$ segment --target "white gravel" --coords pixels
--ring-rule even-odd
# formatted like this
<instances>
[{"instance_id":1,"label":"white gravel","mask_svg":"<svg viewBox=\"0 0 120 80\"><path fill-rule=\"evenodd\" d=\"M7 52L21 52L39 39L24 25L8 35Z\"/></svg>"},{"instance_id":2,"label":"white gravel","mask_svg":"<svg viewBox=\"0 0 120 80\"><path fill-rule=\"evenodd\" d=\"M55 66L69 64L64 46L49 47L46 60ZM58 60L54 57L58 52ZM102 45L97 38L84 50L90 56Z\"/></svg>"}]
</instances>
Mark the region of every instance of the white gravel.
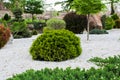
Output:
<instances>
[{"instance_id":1,"label":"white gravel","mask_svg":"<svg viewBox=\"0 0 120 80\"><path fill-rule=\"evenodd\" d=\"M88 42L86 39L86 34L78 34L77 37L78 35L81 39L81 45L83 50L81 55L75 59L71 60L69 60L61 62L52 62L40 61L36 61L32 60L31 56L29 52L29 49L33 41L37 36L33 36L32 38L18 39L14 39L12 44L9 44L5 46L5 47L0 50L0 80L4 80L9 77L16 74L21 73L29 69L33 69L37 70L42 69L46 67L51 68L57 68L55 67L63 68L65 69L66 67L77 68L75 67L85 68L87 69L93 66L95 66L94 64L87 61L88 60L92 57L102 57L104 58L109 56L118 55L120 54L120 29L114 29L109 31L108 30L109 34L99 35L90 35L90 39Z\"/></svg>"}]
</instances>

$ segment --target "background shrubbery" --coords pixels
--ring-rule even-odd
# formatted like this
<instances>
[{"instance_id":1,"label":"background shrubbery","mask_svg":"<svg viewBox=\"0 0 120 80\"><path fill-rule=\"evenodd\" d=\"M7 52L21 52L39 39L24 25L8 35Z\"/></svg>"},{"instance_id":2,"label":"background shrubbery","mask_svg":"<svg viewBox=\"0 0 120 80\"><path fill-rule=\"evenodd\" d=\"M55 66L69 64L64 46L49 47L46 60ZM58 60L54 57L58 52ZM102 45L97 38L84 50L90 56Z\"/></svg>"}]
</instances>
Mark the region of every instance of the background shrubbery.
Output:
<instances>
[{"instance_id":1,"label":"background shrubbery","mask_svg":"<svg viewBox=\"0 0 120 80\"><path fill-rule=\"evenodd\" d=\"M56 30L61 29L65 29L66 25L65 21L61 19L53 18L51 19L49 19L46 23L46 27L44 27L43 31Z\"/></svg>"},{"instance_id":2,"label":"background shrubbery","mask_svg":"<svg viewBox=\"0 0 120 80\"><path fill-rule=\"evenodd\" d=\"M37 60L52 61L61 61L71 59L76 57L80 55L82 50L81 49L80 42L79 38L75 36L75 34L67 30L51 30L49 31L44 33L37 38L33 43L30 49L30 53L31 53L33 59Z\"/></svg>"},{"instance_id":3,"label":"background shrubbery","mask_svg":"<svg viewBox=\"0 0 120 80\"><path fill-rule=\"evenodd\" d=\"M67 29L75 33L82 33L84 30L85 29L87 28L87 17L84 15L78 15L74 12L69 12L71 13L66 14L63 19L64 19L64 20L66 23L66 29Z\"/></svg>"},{"instance_id":4,"label":"background shrubbery","mask_svg":"<svg viewBox=\"0 0 120 80\"><path fill-rule=\"evenodd\" d=\"M113 28L115 25L115 21L110 17L106 17L105 24L105 29L108 30L113 29Z\"/></svg>"},{"instance_id":5,"label":"background shrubbery","mask_svg":"<svg viewBox=\"0 0 120 80\"><path fill-rule=\"evenodd\" d=\"M0 25L0 48L4 47L4 46L8 41L10 37L10 32L9 28L6 28L2 25Z\"/></svg>"},{"instance_id":6,"label":"background shrubbery","mask_svg":"<svg viewBox=\"0 0 120 80\"><path fill-rule=\"evenodd\" d=\"M27 27L25 22L14 22L10 27L11 30L14 38L24 38L31 37L32 36Z\"/></svg>"}]
</instances>

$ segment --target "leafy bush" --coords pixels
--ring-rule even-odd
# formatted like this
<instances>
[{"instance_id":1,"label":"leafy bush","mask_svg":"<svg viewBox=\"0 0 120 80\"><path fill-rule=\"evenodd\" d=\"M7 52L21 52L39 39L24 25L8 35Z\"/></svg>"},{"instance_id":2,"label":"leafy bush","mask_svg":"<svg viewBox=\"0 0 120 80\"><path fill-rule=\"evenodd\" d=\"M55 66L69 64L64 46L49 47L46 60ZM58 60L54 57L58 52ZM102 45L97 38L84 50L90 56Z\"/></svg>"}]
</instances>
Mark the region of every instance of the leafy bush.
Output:
<instances>
[{"instance_id":1,"label":"leafy bush","mask_svg":"<svg viewBox=\"0 0 120 80\"><path fill-rule=\"evenodd\" d=\"M82 50L81 49L80 42L79 38L75 36L75 34L67 30L51 30L49 31L44 33L37 38L33 43L30 49L30 54L31 54L33 59L37 60L52 61L61 61L71 59L76 57L80 55Z\"/></svg>"},{"instance_id":2,"label":"leafy bush","mask_svg":"<svg viewBox=\"0 0 120 80\"><path fill-rule=\"evenodd\" d=\"M22 38L31 37L32 36L28 29L27 30L26 23L24 22L14 22L11 26L10 28L12 32L14 38Z\"/></svg>"},{"instance_id":3,"label":"leafy bush","mask_svg":"<svg viewBox=\"0 0 120 80\"><path fill-rule=\"evenodd\" d=\"M115 27L113 28L120 28L120 19L116 19L118 20L115 20Z\"/></svg>"},{"instance_id":4,"label":"leafy bush","mask_svg":"<svg viewBox=\"0 0 120 80\"><path fill-rule=\"evenodd\" d=\"M106 30L94 29L90 31L90 34L108 34L108 32Z\"/></svg>"},{"instance_id":5,"label":"leafy bush","mask_svg":"<svg viewBox=\"0 0 120 80\"><path fill-rule=\"evenodd\" d=\"M46 23L38 22L33 21L34 29L39 30L41 30L45 25L46 27Z\"/></svg>"},{"instance_id":6,"label":"leafy bush","mask_svg":"<svg viewBox=\"0 0 120 80\"><path fill-rule=\"evenodd\" d=\"M37 30L33 30L32 33L32 35L37 35L38 34Z\"/></svg>"},{"instance_id":7,"label":"leafy bush","mask_svg":"<svg viewBox=\"0 0 120 80\"><path fill-rule=\"evenodd\" d=\"M21 21L22 20L22 16L23 12L21 8L14 8L13 11L14 17L15 15L15 20L17 21Z\"/></svg>"},{"instance_id":8,"label":"leafy bush","mask_svg":"<svg viewBox=\"0 0 120 80\"><path fill-rule=\"evenodd\" d=\"M11 16L10 16L6 13L3 18L3 19L7 21L11 19Z\"/></svg>"},{"instance_id":9,"label":"leafy bush","mask_svg":"<svg viewBox=\"0 0 120 80\"><path fill-rule=\"evenodd\" d=\"M77 14L73 12L69 12L71 13L66 14L63 19L64 19L64 20L66 23L66 29L67 29L75 33L81 33L85 30L83 29L87 29L87 17L84 15L77 15Z\"/></svg>"},{"instance_id":10,"label":"leafy bush","mask_svg":"<svg viewBox=\"0 0 120 80\"><path fill-rule=\"evenodd\" d=\"M105 23L105 29L108 30L112 29L114 27L115 23L115 22L111 17L107 17Z\"/></svg>"},{"instance_id":11,"label":"leafy bush","mask_svg":"<svg viewBox=\"0 0 120 80\"><path fill-rule=\"evenodd\" d=\"M2 25L0 25L0 48L4 47L4 46L8 41L10 37L10 32L9 28L6 28Z\"/></svg>"},{"instance_id":12,"label":"leafy bush","mask_svg":"<svg viewBox=\"0 0 120 80\"><path fill-rule=\"evenodd\" d=\"M53 29L65 29L66 23L64 22L65 21L60 19L54 18L50 19L46 22L47 27L49 27Z\"/></svg>"},{"instance_id":13,"label":"leafy bush","mask_svg":"<svg viewBox=\"0 0 120 80\"><path fill-rule=\"evenodd\" d=\"M120 18L119 17L117 14L113 14L111 17L114 21Z\"/></svg>"},{"instance_id":14,"label":"leafy bush","mask_svg":"<svg viewBox=\"0 0 120 80\"><path fill-rule=\"evenodd\" d=\"M120 56L117 57L116 55L115 57L111 58L113 57L105 58L107 59L96 58L90 61L98 63L103 64L100 68L96 69L95 68L91 68L87 70L78 68L75 69L67 68L65 70L57 68L53 69L54 70L46 68L41 70L37 70L37 71L30 69L32 70L27 70L27 71L21 74L18 74L12 77L13 78L6 79L9 80L24 80L22 79L27 80L120 80Z\"/></svg>"},{"instance_id":15,"label":"leafy bush","mask_svg":"<svg viewBox=\"0 0 120 80\"><path fill-rule=\"evenodd\" d=\"M43 32L47 32L54 29L51 28L51 27L44 27L43 30Z\"/></svg>"}]
</instances>

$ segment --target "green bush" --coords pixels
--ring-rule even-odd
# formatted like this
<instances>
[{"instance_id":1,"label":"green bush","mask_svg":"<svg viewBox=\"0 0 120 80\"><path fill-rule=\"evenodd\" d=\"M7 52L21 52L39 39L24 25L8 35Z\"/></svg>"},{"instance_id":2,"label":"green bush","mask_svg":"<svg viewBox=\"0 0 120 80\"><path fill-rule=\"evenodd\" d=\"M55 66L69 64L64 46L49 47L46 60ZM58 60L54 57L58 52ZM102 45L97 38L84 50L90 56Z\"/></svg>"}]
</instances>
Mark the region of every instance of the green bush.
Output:
<instances>
[{"instance_id":1,"label":"green bush","mask_svg":"<svg viewBox=\"0 0 120 80\"><path fill-rule=\"evenodd\" d=\"M64 19L64 20L66 23L66 29L71 31L75 33L83 33L84 29L87 29L87 17L84 15L78 15L74 12L69 12L71 13L66 14L63 19Z\"/></svg>"},{"instance_id":2,"label":"green bush","mask_svg":"<svg viewBox=\"0 0 120 80\"><path fill-rule=\"evenodd\" d=\"M6 13L3 18L3 19L7 21L11 19L11 16L10 16Z\"/></svg>"},{"instance_id":3,"label":"green bush","mask_svg":"<svg viewBox=\"0 0 120 80\"><path fill-rule=\"evenodd\" d=\"M54 18L50 19L46 22L47 27L49 27L56 30L57 29L65 29L66 23L64 22L65 21L60 19Z\"/></svg>"},{"instance_id":4,"label":"green bush","mask_svg":"<svg viewBox=\"0 0 120 80\"><path fill-rule=\"evenodd\" d=\"M13 11L12 11L15 17L16 22L17 21L21 21L22 19L23 10L20 8L14 8Z\"/></svg>"},{"instance_id":5,"label":"green bush","mask_svg":"<svg viewBox=\"0 0 120 80\"><path fill-rule=\"evenodd\" d=\"M81 49L80 42L79 38L75 36L75 34L67 30L51 30L49 31L44 33L37 38L33 43L30 49L30 54L31 54L33 59L37 60L52 61L62 61L74 58L80 55L82 50Z\"/></svg>"},{"instance_id":6,"label":"green bush","mask_svg":"<svg viewBox=\"0 0 120 80\"><path fill-rule=\"evenodd\" d=\"M2 25L0 25L0 49L5 46L5 45L8 41L10 37L10 29L5 27Z\"/></svg>"},{"instance_id":7,"label":"green bush","mask_svg":"<svg viewBox=\"0 0 120 80\"><path fill-rule=\"evenodd\" d=\"M115 20L115 27L113 28L120 28L120 19L116 19L118 20Z\"/></svg>"},{"instance_id":8,"label":"green bush","mask_svg":"<svg viewBox=\"0 0 120 80\"><path fill-rule=\"evenodd\" d=\"M108 32L106 30L94 29L90 31L90 34L108 34Z\"/></svg>"},{"instance_id":9,"label":"green bush","mask_svg":"<svg viewBox=\"0 0 120 80\"><path fill-rule=\"evenodd\" d=\"M51 27L44 27L43 30L43 32L47 32L54 29L51 28Z\"/></svg>"},{"instance_id":10,"label":"green bush","mask_svg":"<svg viewBox=\"0 0 120 80\"><path fill-rule=\"evenodd\" d=\"M14 75L12 78L8 78L7 80L120 80L120 56L116 56L114 57L110 57L105 59L97 58L92 59L91 61L101 65L101 64L103 65L99 67L101 68L95 69L96 68L91 68L87 70L78 68L75 69L67 68L65 70L57 68L53 69L49 69L47 68L40 70L28 70L25 72L24 72L21 74Z\"/></svg>"},{"instance_id":11,"label":"green bush","mask_svg":"<svg viewBox=\"0 0 120 80\"><path fill-rule=\"evenodd\" d=\"M39 30L40 30L47 25L45 24L47 23L37 22L33 21L34 29Z\"/></svg>"},{"instance_id":12,"label":"green bush","mask_svg":"<svg viewBox=\"0 0 120 80\"><path fill-rule=\"evenodd\" d=\"M32 35L37 35L38 34L37 30L33 30L32 33Z\"/></svg>"},{"instance_id":13,"label":"green bush","mask_svg":"<svg viewBox=\"0 0 120 80\"><path fill-rule=\"evenodd\" d=\"M115 22L111 17L107 17L105 23L105 29L108 30L112 29L114 27L115 23Z\"/></svg>"},{"instance_id":14,"label":"green bush","mask_svg":"<svg viewBox=\"0 0 120 80\"><path fill-rule=\"evenodd\" d=\"M113 14L111 17L114 21L120 18L119 17L117 14Z\"/></svg>"},{"instance_id":15,"label":"green bush","mask_svg":"<svg viewBox=\"0 0 120 80\"><path fill-rule=\"evenodd\" d=\"M26 26L27 26L25 22L14 22L10 27L11 30L14 38L22 38L31 37L32 36L30 32L29 31Z\"/></svg>"}]
</instances>

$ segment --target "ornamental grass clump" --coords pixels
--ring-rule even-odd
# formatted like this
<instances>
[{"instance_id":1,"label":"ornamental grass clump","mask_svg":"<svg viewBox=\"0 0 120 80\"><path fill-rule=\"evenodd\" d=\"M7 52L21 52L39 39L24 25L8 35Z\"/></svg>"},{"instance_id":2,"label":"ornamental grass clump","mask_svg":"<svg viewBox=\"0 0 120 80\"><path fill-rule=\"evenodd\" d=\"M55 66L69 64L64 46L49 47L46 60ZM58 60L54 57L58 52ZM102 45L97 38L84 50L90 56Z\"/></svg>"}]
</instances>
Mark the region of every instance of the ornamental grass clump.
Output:
<instances>
[{"instance_id":1,"label":"ornamental grass clump","mask_svg":"<svg viewBox=\"0 0 120 80\"><path fill-rule=\"evenodd\" d=\"M10 37L10 29L8 28L6 28L2 25L0 25L0 49L5 46L5 45L8 41Z\"/></svg>"},{"instance_id":2,"label":"ornamental grass clump","mask_svg":"<svg viewBox=\"0 0 120 80\"><path fill-rule=\"evenodd\" d=\"M80 39L76 36L75 35L75 34L67 30L51 30L46 32L45 32L41 35L35 40L30 48L30 54L31 54L33 59L35 60L50 61L62 61L75 58L76 57L80 55L82 51L80 44Z\"/></svg>"}]
</instances>

